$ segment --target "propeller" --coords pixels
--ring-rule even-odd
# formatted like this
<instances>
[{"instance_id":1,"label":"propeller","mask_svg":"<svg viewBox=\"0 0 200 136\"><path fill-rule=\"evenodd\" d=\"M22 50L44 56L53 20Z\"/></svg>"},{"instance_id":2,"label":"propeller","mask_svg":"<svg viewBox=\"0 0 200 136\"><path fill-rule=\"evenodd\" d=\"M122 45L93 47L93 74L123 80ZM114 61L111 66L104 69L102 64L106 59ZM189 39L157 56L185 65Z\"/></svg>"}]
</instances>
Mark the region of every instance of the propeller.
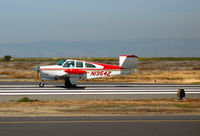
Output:
<instances>
[{"instance_id":1,"label":"propeller","mask_svg":"<svg viewBox=\"0 0 200 136\"><path fill-rule=\"evenodd\" d=\"M38 66L35 67L34 70L37 71L37 79L38 81L40 70L40 65L39 64L38 57L36 62Z\"/></svg>"},{"instance_id":2,"label":"propeller","mask_svg":"<svg viewBox=\"0 0 200 136\"><path fill-rule=\"evenodd\" d=\"M40 70L40 66L36 66L34 69L36 72L37 70L37 78L38 80Z\"/></svg>"}]
</instances>

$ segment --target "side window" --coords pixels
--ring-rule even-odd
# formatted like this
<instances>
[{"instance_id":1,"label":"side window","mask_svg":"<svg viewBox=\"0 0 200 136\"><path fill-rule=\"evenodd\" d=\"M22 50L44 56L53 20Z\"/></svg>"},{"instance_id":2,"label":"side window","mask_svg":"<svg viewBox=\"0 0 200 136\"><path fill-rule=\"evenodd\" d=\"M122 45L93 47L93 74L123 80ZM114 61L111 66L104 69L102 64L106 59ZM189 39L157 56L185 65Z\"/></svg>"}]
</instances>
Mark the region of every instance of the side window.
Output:
<instances>
[{"instance_id":1,"label":"side window","mask_svg":"<svg viewBox=\"0 0 200 136\"><path fill-rule=\"evenodd\" d=\"M88 63L85 63L85 67L88 68L96 68L96 66L92 64Z\"/></svg>"},{"instance_id":2,"label":"side window","mask_svg":"<svg viewBox=\"0 0 200 136\"><path fill-rule=\"evenodd\" d=\"M73 68L74 68L74 61L67 61L64 65L64 67Z\"/></svg>"},{"instance_id":3,"label":"side window","mask_svg":"<svg viewBox=\"0 0 200 136\"><path fill-rule=\"evenodd\" d=\"M82 68L83 66L83 62L76 62L76 67L78 68Z\"/></svg>"}]
</instances>

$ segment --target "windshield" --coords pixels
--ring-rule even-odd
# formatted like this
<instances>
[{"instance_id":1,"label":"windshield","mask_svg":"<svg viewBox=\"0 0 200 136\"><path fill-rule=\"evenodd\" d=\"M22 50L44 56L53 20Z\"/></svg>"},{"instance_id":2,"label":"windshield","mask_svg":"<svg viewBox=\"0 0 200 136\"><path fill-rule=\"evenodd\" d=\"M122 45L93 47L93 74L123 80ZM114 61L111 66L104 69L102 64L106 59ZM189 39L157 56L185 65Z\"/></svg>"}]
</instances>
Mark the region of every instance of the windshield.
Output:
<instances>
[{"instance_id":1,"label":"windshield","mask_svg":"<svg viewBox=\"0 0 200 136\"><path fill-rule=\"evenodd\" d=\"M57 63L55 64L61 66L62 66L62 64L67 60L62 60Z\"/></svg>"},{"instance_id":2,"label":"windshield","mask_svg":"<svg viewBox=\"0 0 200 136\"><path fill-rule=\"evenodd\" d=\"M64 65L63 67L74 68L74 61L67 61Z\"/></svg>"}]
</instances>

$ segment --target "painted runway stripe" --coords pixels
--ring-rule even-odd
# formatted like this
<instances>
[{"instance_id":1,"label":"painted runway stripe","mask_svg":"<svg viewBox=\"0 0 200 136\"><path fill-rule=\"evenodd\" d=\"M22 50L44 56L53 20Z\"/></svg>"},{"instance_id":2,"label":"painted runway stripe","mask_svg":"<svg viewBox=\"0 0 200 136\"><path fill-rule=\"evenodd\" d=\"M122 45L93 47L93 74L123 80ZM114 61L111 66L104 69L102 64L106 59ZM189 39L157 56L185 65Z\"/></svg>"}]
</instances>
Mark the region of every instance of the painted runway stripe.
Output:
<instances>
[{"instance_id":1,"label":"painted runway stripe","mask_svg":"<svg viewBox=\"0 0 200 136\"><path fill-rule=\"evenodd\" d=\"M162 88L162 90L160 89L154 89L152 90L144 89L140 88L142 89L130 88L125 89L123 88L99 88L101 89L97 88L88 88L78 89L80 88L75 89L71 89L55 88L48 88L50 89L46 88L45 89L43 88L6 88L4 89L0 89L0 92L5 92L20 91L90 91L94 90L99 91L108 91L106 90L115 91L157 91L155 92L160 91L178 91L178 87L177 89L166 89ZM196 92L200 91L200 89L183 89L186 91L198 91Z\"/></svg>"},{"instance_id":2,"label":"painted runway stripe","mask_svg":"<svg viewBox=\"0 0 200 136\"><path fill-rule=\"evenodd\" d=\"M80 85L82 84L78 85L78 86L91 87L89 86L94 87L200 87L200 85L105 85L107 84L103 85ZM0 88L5 87L9 87L7 88L12 87L38 87L38 85L0 85ZM45 85L45 87L54 87L62 85L62 82L61 84L55 85Z\"/></svg>"},{"instance_id":3,"label":"painted runway stripe","mask_svg":"<svg viewBox=\"0 0 200 136\"><path fill-rule=\"evenodd\" d=\"M14 92L19 93L24 92L28 93L29 92L175 92L179 91L177 89L165 90L89 90L85 89L81 90L75 90L71 89L70 91L70 89L68 90L64 89L66 90L56 90L58 89L54 90L28 90L30 89L24 90L19 89L17 90L0 90L0 93L9 93ZM200 90L196 89L189 89L187 90L185 89L186 94L188 92L200 92Z\"/></svg>"},{"instance_id":4,"label":"painted runway stripe","mask_svg":"<svg viewBox=\"0 0 200 136\"><path fill-rule=\"evenodd\" d=\"M17 95L21 96L19 95L126 95L135 94L135 95L139 94L143 95L141 94L147 94L145 95L152 94L162 94L160 95L165 94L177 94L177 92L102 92L104 93L100 92L102 93L96 92L92 92L94 93L0 93L1 96ZM187 94L200 94L200 92L187 92Z\"/></svg>"},{"instance_id":5,"label":"painted runway stripe","mask_svg":"<svg viewBox=\"0 0 200 136\"><path fill-rule=\"evenodd\" d=\"M163 123L167 122L165 123L172 122L200 122L200 120L109 120L111 121L107 120L93 120L91 121L25 121L19 122L15 121L11 122L0 122L0 124L61 124L66 123L64 124L73 123L149 123L147 122L152 123L158 123L163 122Z\"/></svg>"},{"instance_id":6,"label":"painted runway stripe","mask_svg":"<svg viewBox=\"0 0 200 136\"><path fill-rule=\"evenodd\" d=\"M26 88L28 87L24 88L26 87L22 88L24 87L21 87L17 88L0 88L0 90L123 90L121 89L126 90L147 90L143 88L137 88L131 87L125 88L127 87L111 87L99 88L95 87L97 88L92 87L92 88L83 87L79 87L70 89L71 88L67 88L61 87L63 88L58 87L46 88L48 87L42 88L37 87L33 88L28 88L30 87ZM174 91L180 89L178 88L169 88L171 89L165 88L153 88L153 90L161 90L159 89L165 90L169 90ZM200 88L183 88L186 90L193 90L200 91Z\"/></svg>"}]
</instances>

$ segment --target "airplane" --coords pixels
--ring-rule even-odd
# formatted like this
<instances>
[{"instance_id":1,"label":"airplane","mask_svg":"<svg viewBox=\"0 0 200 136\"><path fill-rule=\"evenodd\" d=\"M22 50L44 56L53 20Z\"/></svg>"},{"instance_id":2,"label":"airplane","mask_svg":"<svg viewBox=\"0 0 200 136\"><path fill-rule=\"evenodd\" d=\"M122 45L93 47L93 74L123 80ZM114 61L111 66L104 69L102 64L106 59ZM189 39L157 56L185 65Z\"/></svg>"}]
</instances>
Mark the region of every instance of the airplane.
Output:
<instances>
[{"instance_id":1,"label":"airplane","mask_svg":"<svg viewBox=\"0 0 200 136\"><path fill-rule=\"evenodd\" d=\"M68 88L72 88L76 87L77 84L80 79L88 79L104 77L116 75L128 74L131 73L136 72L138 65L138 57L134 55L120 55L119 58L119 66L114 65L106 64L91 62L76 60L62 60L55 64L57 65L43 66L38 66L34 68L40 75L42 81L39 83L39 87L44 87L44 81L47 80L54 80L63 79L65 82L65 87Z\"/></svg>"}]
</instances>

